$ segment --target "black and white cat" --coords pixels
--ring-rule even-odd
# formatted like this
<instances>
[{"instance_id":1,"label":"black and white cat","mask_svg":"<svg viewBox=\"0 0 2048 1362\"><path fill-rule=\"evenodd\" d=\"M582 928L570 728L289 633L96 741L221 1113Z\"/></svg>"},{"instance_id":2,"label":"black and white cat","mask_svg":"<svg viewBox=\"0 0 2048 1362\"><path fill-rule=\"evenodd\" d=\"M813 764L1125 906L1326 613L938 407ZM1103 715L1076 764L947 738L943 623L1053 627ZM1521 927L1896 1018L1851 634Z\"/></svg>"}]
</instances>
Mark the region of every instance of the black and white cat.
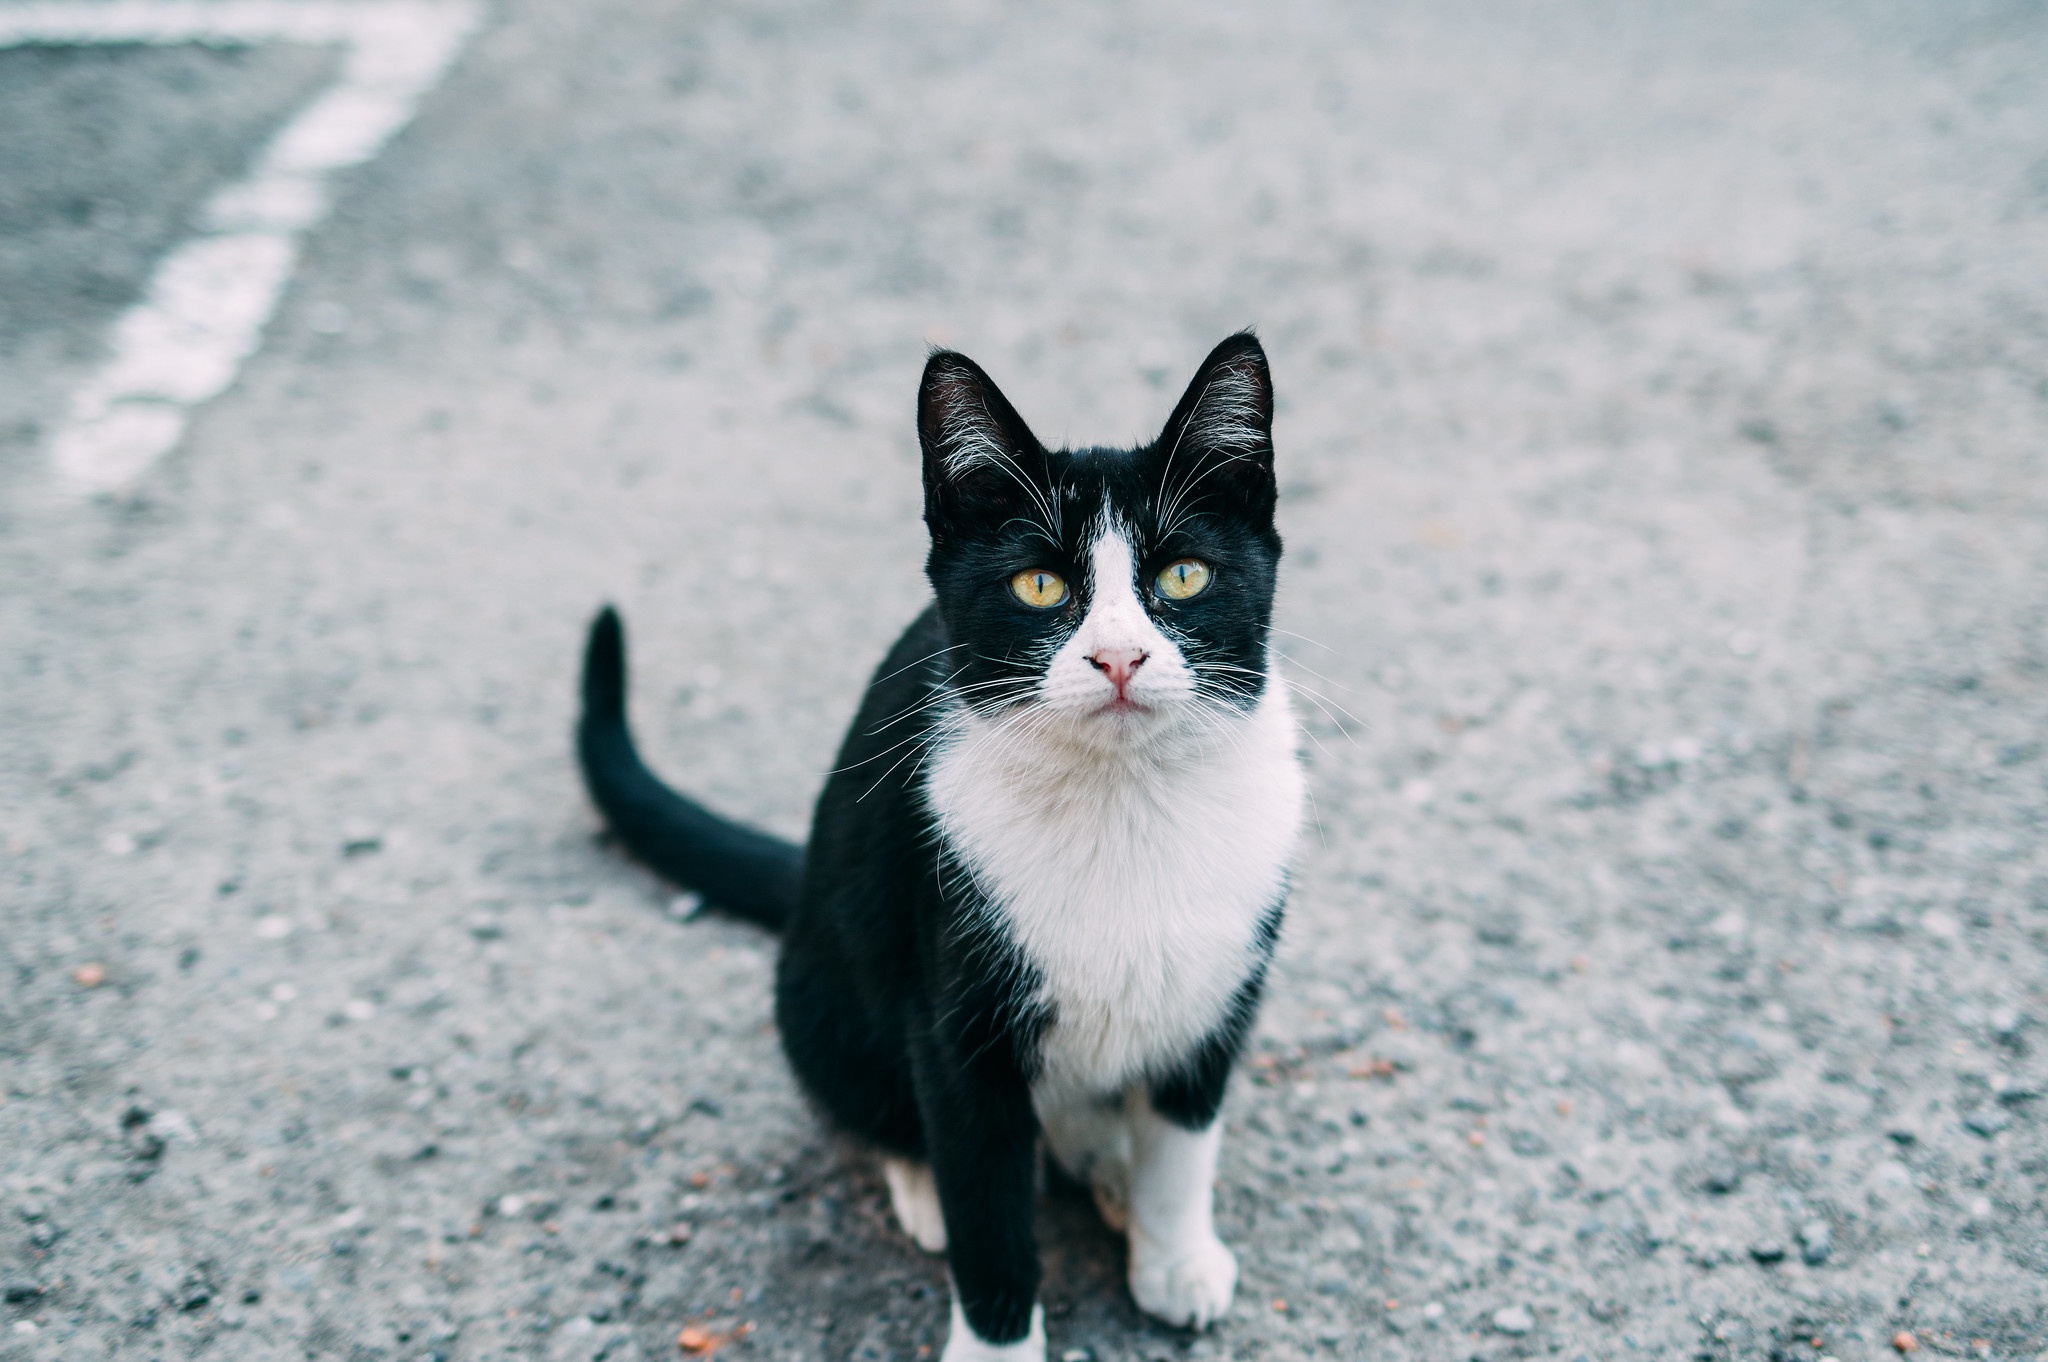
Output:
<instances>
[{"instance_id":1,"label":"black and white cat","mask_svg":"<svg viewBox=\"0 0 2048 1362\"><path fill-rule=\"evenodd\" d=\"M1211 1203L1225 1082L1253 1017L1277 932L1305 795L1295 723L1267 643L1278 561L1270 378L1262 346L1248 333L1228 338L1209 355L1155 443L1135 449L1046 450L980 368L959 353L933 353L924 371L918 408L934 601L898 641L869 685L801 849L722 819L665 787L638 759L626 723L622 627L608 608L593 625L585 666L579 751L589 790L622 841L647 863L725 910L783 933L775 1008L786 1053L810 1094L839 1125L879 1146L897 1218L922 1248L947 1254L955 1293L946 1359L1042 1359L1045 1347L1033 1222L1038 1138L1094 1195L1105 1221L1128 1236L1130 1289L1141 1309L1174 1324L1202 1327L1229 1309L1238 1268L1213 1229Z\"/></svg>"}]
</instances>

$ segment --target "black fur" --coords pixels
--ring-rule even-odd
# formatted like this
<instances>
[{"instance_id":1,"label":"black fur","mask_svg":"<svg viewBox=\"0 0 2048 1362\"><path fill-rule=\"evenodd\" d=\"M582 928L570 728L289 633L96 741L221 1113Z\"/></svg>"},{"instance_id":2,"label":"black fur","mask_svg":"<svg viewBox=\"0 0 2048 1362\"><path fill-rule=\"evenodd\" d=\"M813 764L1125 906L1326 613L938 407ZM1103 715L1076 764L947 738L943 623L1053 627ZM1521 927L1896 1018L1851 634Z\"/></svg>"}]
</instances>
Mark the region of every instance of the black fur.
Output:
<instances>
[{"instance_id":1,"label":"black fur","mask_svg":"<svg viewBox=\"0 0 2048 1362\"><path fill-rule=\"evenodd\" d=\"M578 750L593 797L634 855L718 906L783 933L775 1010L786 1054L812 1097L837 1123L887 1149L934 1165L962 1309L982 1339L1011 1342L1027 1333L1040 1273L1031 1223L1037 1129L1029 1092L1045 1017L1029 967L989 920L971 878L951 861L922 798L922 758L948 695L987 706L1018 702L1086 610L1084 560L1094 516L1107 496L1131 531L1143 581L1167 561L1196 555L1216 566L1215 585L1190 601L1146 600L1216 702L1246 709L1260 694L1280 542L1274 526L1270 383L1261 346L1247 332L1214 350L1156 442L1135 450L1045 450L978 366L951 351L930 356L919 398L934 601L897 642L871 681L817 805L805 851L723 820L664 787L639 761L625 724L621 626L608 608L591 628ZM1153 1084L1158 1110L1192 1129L1212 1122L1256 1005L1280 910L1275 905L1262 928L1260 963L1208 1040ZM1036 566L1063 573L1074 597L1050 611L1024 607L1005 586L1012 574ZM1241 419L1221 436L1197 416L1206 393L1233 393Z\"/></svg>"}]
</instances>

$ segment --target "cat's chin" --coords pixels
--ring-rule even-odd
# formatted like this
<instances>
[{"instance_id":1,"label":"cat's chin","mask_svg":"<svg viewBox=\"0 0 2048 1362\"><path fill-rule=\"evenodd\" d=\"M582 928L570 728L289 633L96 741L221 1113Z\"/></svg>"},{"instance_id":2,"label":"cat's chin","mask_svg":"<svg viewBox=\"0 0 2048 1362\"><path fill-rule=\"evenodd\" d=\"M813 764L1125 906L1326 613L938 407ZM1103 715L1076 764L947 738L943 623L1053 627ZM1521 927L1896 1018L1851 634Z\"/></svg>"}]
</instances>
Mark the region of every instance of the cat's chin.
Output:
<instances>
[{"instance_id":1,"label":"cat's chin","mask_svg":"<svg viewBox=\"0 0 2048 1362\"><path fill-rule=\"evenodd\" d=\"M1081 746L1104 752L1144 750L1182 734L1190 728L1188 708L1169 699L1163 702L1113 701L1082 709L1066 710L1064 727L1070 739Z\"/></svg>"}]
</instances>

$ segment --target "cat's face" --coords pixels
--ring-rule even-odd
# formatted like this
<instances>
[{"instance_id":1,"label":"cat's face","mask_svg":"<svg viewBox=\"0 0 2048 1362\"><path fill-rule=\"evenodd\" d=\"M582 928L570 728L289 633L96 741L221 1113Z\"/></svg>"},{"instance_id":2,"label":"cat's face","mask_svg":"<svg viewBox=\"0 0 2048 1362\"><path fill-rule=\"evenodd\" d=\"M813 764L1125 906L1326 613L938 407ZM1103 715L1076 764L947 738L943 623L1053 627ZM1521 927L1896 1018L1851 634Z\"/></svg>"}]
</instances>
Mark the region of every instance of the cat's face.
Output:
<instances>
[{"instance_id":1,"label":"cat's face","mask_svg":"<svg viewBox=\"0 0 2048 1362\"><path fill-rule=\"evenodd\" d=\"M1249 333L1219 344L1200 369L1156 442L1136 449L1045 450L978 365L950 351L933 354L925 371L918 407L931 549L927 568L952 648L937 662L954 692L976 714L1056 717L1064 730L1112 744L1225 720L1256 705L1266 686L1266 645L1281 542L1275 530L1271 384L1262 347Z\"/></svg>"}]
</instances>

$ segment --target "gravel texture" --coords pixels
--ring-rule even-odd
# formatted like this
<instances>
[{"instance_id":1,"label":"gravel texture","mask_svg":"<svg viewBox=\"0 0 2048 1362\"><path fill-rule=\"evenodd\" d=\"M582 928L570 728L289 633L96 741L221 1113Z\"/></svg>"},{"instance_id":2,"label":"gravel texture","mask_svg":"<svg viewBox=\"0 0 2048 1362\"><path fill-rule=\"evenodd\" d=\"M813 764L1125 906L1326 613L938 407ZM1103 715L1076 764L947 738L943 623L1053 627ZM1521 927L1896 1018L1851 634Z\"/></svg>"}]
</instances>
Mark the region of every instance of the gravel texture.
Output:
<instances>
[{"instance_id":1,"label":"gravel texture","mask_svg":"<svg viewBox=\"0 0 2048 1362\"><path fill-rule=\"evenodd\" d=\"M258 358L133 499L67 508L19 439L0 476L0 1357L662 1360L686 1325L729 1358L916 1358L943 1339L945 1277L892 1229L873 1159L825 1133L791 1084L768 1023L772 942L737 924L680 921L671 893L603 846L568 759L573 659L588 614L615 599L634 630L637 722L659 766L720 806L796 834L866 672L922 598L911 395L927 339L967 348L1048 436L1121 440L1155 427L1196 359L1232 326L1259 323L1282 395L1285 650L1308 704L1316 811L1269 1006L1230 1102L1219 1217L1244 1266L1234 1316L1202 1337L1142 1321L1121 1286L1117 1244L1070 1195L1046 1201L1049 1335L1057 1358L1304 1357L2037 1358L2048 1341L2048 81L2048 12L2020 3L1809 5L819 5L512 0L392 149L348 180ZM61 361L55 320L17 344L26 382ZM60 148L70 114L57 102L8 139ZM149 93L171 115L208 98L209 78Z\"/></svg>"}]
</instances>

